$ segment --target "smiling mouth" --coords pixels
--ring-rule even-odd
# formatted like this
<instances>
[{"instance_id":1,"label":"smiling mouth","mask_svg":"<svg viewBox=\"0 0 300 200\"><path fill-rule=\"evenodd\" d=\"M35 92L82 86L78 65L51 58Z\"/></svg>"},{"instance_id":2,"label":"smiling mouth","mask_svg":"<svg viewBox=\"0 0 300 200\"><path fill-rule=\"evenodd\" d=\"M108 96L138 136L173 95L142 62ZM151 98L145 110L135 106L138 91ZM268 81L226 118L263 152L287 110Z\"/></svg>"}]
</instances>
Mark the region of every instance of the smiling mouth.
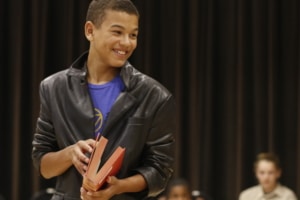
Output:
<instances>
[{"instance_id":1,"label":"smiling mouth","mask_svg":"<svg viewBox=\"0 0 300 200\"><path fill-rule=\"evenodd\" d=\"M114 52L120 55L126 55L127 53L127 51L118 50L114 50Z\"/></svg>"}]
</instances>

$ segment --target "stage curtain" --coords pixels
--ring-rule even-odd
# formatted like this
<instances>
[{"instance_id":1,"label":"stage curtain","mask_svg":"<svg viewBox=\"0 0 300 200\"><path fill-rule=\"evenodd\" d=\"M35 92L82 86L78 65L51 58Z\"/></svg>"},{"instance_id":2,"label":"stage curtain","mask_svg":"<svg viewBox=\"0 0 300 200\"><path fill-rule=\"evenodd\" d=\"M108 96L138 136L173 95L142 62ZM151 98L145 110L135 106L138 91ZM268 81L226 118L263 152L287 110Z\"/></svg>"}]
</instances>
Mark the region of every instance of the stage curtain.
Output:
<instances>
[{"instance_id":1,"label":"stage curtain","mask_svg":"<svg viewBox=\"0 0 300 200\"><path fill-rule=\"evenodd\" d=\"M172 92L176 99L176 145L174 175L188 179L192 188L207 191L215 199L233 200L237 198L240 191L257 183L253 173L253 162L257 153L269 150L278 154L282 162L283 173L280 181L300 195L300 99L300 4L298 0L187 0L134 0L141 14L138 46L130 61L136 68L158 80ZM76 57L89 48L83 32L86 11L89 1L59 0L10 0L0 2L0 26L1 106L0 135L1 183L0 192L9 200L27 199L36 192L46 187L53 186L55 179L45 180L41 178L33 167L31 159L31 143L39 110L38 88L41 80L51 74L68 67Z\"/></svg>"}]
</instances>

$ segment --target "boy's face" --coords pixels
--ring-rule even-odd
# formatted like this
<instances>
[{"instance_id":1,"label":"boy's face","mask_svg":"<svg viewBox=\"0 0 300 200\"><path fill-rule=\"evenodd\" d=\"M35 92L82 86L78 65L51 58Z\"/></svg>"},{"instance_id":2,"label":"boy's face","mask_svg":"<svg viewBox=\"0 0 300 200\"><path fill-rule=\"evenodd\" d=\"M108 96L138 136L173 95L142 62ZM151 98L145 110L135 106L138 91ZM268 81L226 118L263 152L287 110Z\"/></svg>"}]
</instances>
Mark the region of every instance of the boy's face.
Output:
<instances>
[{"instance_id":1,"label":"boy's face","mask_svg":"<svg viewBox=\"0 0 300 200\"><path fill-rule=\"evenodd\" d=\"M190 192L189 192L188 188L185 187L185 186L177 185L179 186L175 186L170 190L169 197L166 199L171 200L191 200Z\"/></svg>"},{"instance_id":2,"label":"boy's face","mask_svg":"<svg viewBox=\"0 0 300 200\"><path fill-rule=\"evenodd\" d=\"M106 10L103 22L98 28L90 21L86 22L85 29L85 33L87 38L90 42L89 56L99 65L106 67L119 67L123 66L126 60L131 56L137 45L138 25L138 17L135 15L131 15L124 12L110 10Z\"/></svg>"},{"instance_id":3,"label":"boy's face","mask_svg":"<svg viewBox=\"0 0 300 200\"><path fill-rule=\"evenodd\" d=\"M258 162L256 169L256 176L260 185L265 189L271 189L275 187L277 183L277 180L280 178L281 172L279 169L277 169L273 162L268 161L264 160L262 160Z\"/></svg>"}]
</instances>

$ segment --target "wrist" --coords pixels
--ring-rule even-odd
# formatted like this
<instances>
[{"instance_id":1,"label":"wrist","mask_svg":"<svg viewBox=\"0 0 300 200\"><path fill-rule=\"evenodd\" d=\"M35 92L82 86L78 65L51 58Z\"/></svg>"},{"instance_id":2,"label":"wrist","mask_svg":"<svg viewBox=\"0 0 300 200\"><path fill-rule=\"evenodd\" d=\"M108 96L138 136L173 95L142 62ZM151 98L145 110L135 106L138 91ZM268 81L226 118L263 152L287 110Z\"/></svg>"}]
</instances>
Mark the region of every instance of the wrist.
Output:
<instances>
[{"instance_id":1,"label":"wrist","mask_svg":"<svg viewBox=\"0 0 300 200\"><path fill-rule=\"evenodd\" d=\"M137 174L130 177L123 179L118 179L118 194L125 193L139 192L145 189L147 186L146 182L143 176L139 174Z\"/></svg>"},{"instance_id":2,"label":"wrist","mask_svg":"<svg viewBox=\"0 0 300 200\"><path fill-rule=\"evenodd\" d=\"M73 160L72 155L73 157L73 151L72 153L74 146L75 145L71 145L67 147L64 149L65 158L67 159L67 162L72 163L72 158Z\"/></svg>"},{"instance_id":3,"label":"wrist","mask_svg":"<svg viewBox=\"0 0 300 200\"><path fill-rule=\"evenodd\" d=\"M127 192L126 187L127 187L126 183L127 182L123 180L125 179L118 179L117 182L116 186L118 186L114 189L116 189L115 192L116 196L117 195Z\"/></svg>"}]
</instances>

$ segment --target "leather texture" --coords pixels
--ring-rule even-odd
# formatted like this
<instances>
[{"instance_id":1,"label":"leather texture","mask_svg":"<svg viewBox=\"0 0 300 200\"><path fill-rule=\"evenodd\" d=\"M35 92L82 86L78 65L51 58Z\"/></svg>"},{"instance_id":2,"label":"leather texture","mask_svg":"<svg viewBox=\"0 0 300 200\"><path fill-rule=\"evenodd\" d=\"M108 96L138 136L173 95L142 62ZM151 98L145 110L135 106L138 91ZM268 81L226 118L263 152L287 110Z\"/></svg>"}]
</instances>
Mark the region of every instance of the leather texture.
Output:
<instances>
[{"instance_id":1,"label":"leather texture","mask_svg":"<svg viewBox=\"0 0 300 200\"><path fill-rule=\"evenodd\" d=\"M118 178L124 178L139 173L143 175L148 185L148 189L139 193L125 194L119 195L112 198L114 200L131 200L135 199L139 200L159 194L165 187L173 172L174 135L175 123L175 106L174 99L171 93L159 83L148 76L141 73L137 70L128 62L121 68L120 73L126 87L125 91L121 93L115 102L108 116L102 135L106 137L109 141L103 155L103 162L107 159L110 154L118 145L126 148L126 152L121 170L117 175ZM81 140L85 140L89 138L94 138L94 115L92 102L90 98L86 81L87 70L85 65L88 53L86 52L81 56L67 69L52 75L43 80L40 85L40 114L37 120L36 131L34 135L33 142L32 156L35 167L39 170L42 156L49 152L58 151ZM56 188L57 192L52 199L65 199L67 200L80 199L80 188L82 184L82 176L76 171L75 167L71 167L64 173L57 177Z\"/></svg>"}]
</instances>

